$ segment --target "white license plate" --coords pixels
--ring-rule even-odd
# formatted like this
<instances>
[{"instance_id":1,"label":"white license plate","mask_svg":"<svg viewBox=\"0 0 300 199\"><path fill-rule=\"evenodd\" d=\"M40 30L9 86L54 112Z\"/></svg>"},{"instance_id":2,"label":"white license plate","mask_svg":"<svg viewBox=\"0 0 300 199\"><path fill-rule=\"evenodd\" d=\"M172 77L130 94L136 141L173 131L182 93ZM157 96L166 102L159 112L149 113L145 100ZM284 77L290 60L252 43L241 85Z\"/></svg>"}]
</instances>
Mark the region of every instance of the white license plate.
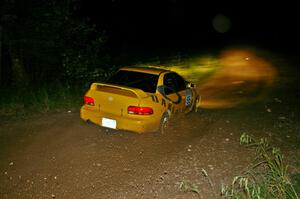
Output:
<instances>
[{"instance_id":1,"label":"white license plate","mask_svg":"<svg viewBox=\"0 0 300 199\"><path fill-rule=\"evenodd\" d=\"M105 127L109 128L116 129L116 120L106 118L102 118L102 126Z\"/></svg>"}]
</instances>

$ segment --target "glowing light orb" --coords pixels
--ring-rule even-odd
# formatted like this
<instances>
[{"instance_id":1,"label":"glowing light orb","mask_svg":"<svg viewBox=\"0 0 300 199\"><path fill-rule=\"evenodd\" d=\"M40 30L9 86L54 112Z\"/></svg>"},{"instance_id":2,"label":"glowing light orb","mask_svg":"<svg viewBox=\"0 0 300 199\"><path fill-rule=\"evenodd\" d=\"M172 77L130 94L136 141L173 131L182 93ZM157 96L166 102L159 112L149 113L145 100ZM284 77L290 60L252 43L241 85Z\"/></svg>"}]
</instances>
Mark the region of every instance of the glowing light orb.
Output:
<instances>
[{"instance_id":1,"label":"glowing light orb","mask_svg":"<svg viewBox=\"0 0 300 199\"><path fill-rule=\"evenodd\" d=\"M213 19L212 24L215 30L216 31L220 33L224 33L229 31L231 27L231 22L229 18L222 14L220 14L216 15Z\"/></svg>"}]
</instances>

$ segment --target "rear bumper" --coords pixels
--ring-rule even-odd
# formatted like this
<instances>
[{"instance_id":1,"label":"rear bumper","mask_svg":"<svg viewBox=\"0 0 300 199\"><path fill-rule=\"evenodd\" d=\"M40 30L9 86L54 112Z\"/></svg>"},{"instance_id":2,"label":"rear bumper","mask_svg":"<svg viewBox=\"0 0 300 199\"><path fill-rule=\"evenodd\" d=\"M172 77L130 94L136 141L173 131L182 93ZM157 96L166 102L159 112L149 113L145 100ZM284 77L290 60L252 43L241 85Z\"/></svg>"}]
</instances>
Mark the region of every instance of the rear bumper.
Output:
<instances>
[{"instance_id":1,"label":"rear bumper","mask_svg":"<svg viewBox=\"0 0 300 199\"><path fill-rule=\"evenodd\" d=\"M116 120L117 124L116 130L123 130L130 131L138 133L142 133L153 132L157 131L159 128L160 120L158 121L154 119L150 116L137 116L130 118L132 117L126 117L111 115L104 114L96 110L89 109L88 107L84 106L83 105L80 111L80 116L83 120L88 121L90 121L98 125L102 126L102 119L103 117ZM140 117L140 119L137 118Z\"/></svg>"}]
</instances>

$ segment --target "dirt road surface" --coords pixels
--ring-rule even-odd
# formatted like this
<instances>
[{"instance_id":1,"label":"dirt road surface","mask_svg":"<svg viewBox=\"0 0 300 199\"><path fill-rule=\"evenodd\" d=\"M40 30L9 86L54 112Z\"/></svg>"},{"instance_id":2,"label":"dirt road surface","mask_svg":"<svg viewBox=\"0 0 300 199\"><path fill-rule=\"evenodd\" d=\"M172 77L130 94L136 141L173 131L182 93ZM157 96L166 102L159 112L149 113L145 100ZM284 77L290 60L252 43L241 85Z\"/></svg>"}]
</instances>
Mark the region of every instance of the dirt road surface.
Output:
<instances>
[{"instance_id":1,"label":"dirt road surface","mask_svg":"<svg viewBox=\"0 0 300 199\"><path fill-rule=\"evenodd\" d=\"M184 192L178 188L182 182L190 182L197 186L202 198L221 198L220 193L221 184L230 183L235 175L241 174L253 158L254 154L252 149L239 145L239 137L244 132L251 134L259 138L266 137L275 145L280 147L284 155L285 161L289 164L292 172L299 171L300 147L300 101L299 76L298 69L293 69L291 73L282 73L274 89L263 99L254 103L241 105L236 107L224 109L203 109L196 113L192 113L172 121L166 135L152 134L137 134L105 129L95 125L88 124L80 120L78 110L34 116L25 120L1 123L0 130L0 198L67 198L161 198L199 198L198 194L191 192ZM208 176L203 175L205 170Z\"/></svg>"}]
</instances>

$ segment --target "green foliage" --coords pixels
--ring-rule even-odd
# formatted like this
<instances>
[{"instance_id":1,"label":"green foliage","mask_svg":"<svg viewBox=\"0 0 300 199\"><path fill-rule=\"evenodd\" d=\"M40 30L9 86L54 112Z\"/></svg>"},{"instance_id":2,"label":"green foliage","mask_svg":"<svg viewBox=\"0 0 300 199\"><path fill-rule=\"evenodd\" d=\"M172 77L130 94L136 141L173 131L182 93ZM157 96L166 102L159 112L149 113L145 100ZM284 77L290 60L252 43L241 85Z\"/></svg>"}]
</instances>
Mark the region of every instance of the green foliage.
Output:
<instances>
[{"instance_id":1,"label":"green foliage","mask_svg":"<svg viewBox=\"0 0 300 199\"><path fill-rule=\"evenodd\" d=\"M181 191L188 192L193 192L197 194L199 198L203 198L201 194L200 190L196 185L189 181L185 180L184 180L179 183L179 188ZM214 195L214 198L218 198L216 192L215 193L215 188L210 177L205 169L202 168L201 170L203 175L208 181L209 187L210 185L211 190Z\"/></svg>"},{"instance_id":2,"label":"green foliage","mask_svg":"<svg viewBox=\"0 0 300 199\"><path fill-rule=\"evenodd\" d=\"M245 198L257 199L264 198L276 198L297 199L299 198L291 181L288 175L287 171L288 167L284 164L282 155L279 148L274 147L270 146L266 139L255 140L254 138L244 133L240 136L240 143L247 146L251 147L255 147L256 151L256 156L255 160L249 169L243 175L234 177L231 186L222 186L221 194L226 198L236 198L234 199Z\"/></svg>"},{"instance_id":3,"label":"green foliage","mask_svg":"<svg viewBox=\"0 0 300 199\"><path fill-rule=\"evenodd\" d=\"M86 88L84 87L71 86L66 84L63 84L57 81L52 83L51 85L44 85L37 88L32 88L24 90L9 90L1 89L0 104L0 118L1 122L15 119L27 117L29 115L40 113L44 113L58 111L78 110L82 104L82 99Z\"/></svg>"},{"instance_id":4,"label":"green foliage","mask_svg":"<svg viewBox=\"0 0 300 199\"><path fill-rule=\"evenodd\" d=\"M300 191L300 173L299 171L295 173L292 173L290 176L293 184L295 188L296 193L298 193L299 195Z\"/></svg>"},{"instance_id":5,"label":"green foliage","mask_svg":"<svg viewBox=\"0 0 300 199\"><path fill-rule=\"evenodd\" d=\"M180 182L179 185L179 189L185 192L192 192L196 193L199 197L200 198L202 198L200 191L197 187L196 185L195 185L189 181L185 180L184 180Z\"/></svg>"},{"instance_id":6,"label":"green foliage","mask_svg":"<svg viewBox=\"0 0 300 199\"><path fill-rule=\"evenodd\" d=\"M108 70L104 71L94 71L94 73L85 74L80 81L75 82L74 79L62 81L57 80L50 83L39 84L25 88L14 89L8 88L0 88L0 121L4 121L14 119L26 117L29 115L39 113L44 113L56 111L79 110L79 109L83 102L83 98L84 94L87 90L92 82L96 81L101 83L111 76L117 69L116 67L113 67Z\"/></svg>"}]
</instances>

